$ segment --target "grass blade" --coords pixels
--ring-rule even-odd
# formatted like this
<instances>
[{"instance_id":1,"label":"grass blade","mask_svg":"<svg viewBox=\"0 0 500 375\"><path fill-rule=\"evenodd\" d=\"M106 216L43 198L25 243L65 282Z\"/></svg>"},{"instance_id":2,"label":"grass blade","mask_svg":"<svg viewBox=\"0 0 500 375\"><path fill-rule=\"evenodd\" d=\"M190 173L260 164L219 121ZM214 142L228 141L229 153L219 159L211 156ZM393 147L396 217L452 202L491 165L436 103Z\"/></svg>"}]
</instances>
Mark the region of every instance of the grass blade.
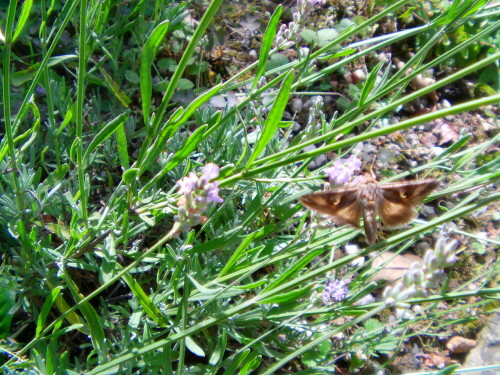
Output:
<instances>
[{"instance_id":1,"label":"grass blade","mask_svg":"<svg viewBox=\"0 0 500 375\"><path fill-rule=\"evenodd\" d=\"M169 26L169 21L167 20L155 27L151 34L147 40L142 51L140 73L140 89L142 102L142 106L144 125L150 130L150 114L152 91L152 80L151 69L157 50L167 31Z\"/></svg>"},{"instance_id":2,"label":"grass blade","mask_svg":"<svg viewBox=\"0 0 500 375\"><path fill-rule=\"evenodd\" d=\"M290 95L290 91L294 80L294 74L291 70L286 76L273 106L269 114L259 139L246 165L251 165L264 150L275 134L275 133L278 128L288 101Z\"/></svg>"}]
</instances>

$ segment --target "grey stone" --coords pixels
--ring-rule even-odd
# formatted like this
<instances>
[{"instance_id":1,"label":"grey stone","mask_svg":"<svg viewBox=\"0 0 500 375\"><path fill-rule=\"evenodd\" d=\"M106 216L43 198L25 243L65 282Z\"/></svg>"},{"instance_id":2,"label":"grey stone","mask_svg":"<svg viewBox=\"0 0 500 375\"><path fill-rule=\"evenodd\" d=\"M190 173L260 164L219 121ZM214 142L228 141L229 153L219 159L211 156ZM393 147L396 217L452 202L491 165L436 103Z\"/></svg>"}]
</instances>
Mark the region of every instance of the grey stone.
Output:
<instances>
[{"instance_id":1,"label":"grey stone","mask_svg":"<svg viewBox=\"0 0 500 375\"><path fill-rule=\"evenodd\" d=\"M497 368L487 369L482 369L475 371L468 371L467 374L474 375L496 375L500 374L500 312L495 312L489 319L487 325L485 326L480 334L478 341L478 346L471 350L465 361L463 370L469 368L473 368L487 366L494 366Z\"/></svg>"}]
</instances>

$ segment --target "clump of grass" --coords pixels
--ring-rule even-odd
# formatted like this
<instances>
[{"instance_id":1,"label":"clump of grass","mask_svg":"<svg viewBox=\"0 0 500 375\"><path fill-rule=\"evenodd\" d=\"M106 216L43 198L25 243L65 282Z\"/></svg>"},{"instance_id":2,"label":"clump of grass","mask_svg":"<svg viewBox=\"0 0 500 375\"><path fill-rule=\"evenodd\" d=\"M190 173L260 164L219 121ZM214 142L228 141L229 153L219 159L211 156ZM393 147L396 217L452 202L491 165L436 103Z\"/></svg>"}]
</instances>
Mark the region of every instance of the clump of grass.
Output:
<instances>
[{"instance_id":1,"label":"clump of grass","mask_svg":"<svg viewBox=\"0 0 500 375\"><path fill-rule=\"evenodd\" d=\"M437 307L442 300L458 312L473 304L462 300L473 295L477 306L487 305L500 290L486 287L497 264L474 278L479 287L471 290L444 282L434 294L416 294L397 300L406 308L418 304L411 321L398 317L388 325L384 317L389 307L383 302L366 303L364 298L378 288L367 269L350 263L375 251L403 252L425 237L430 240L443 226L490 205L500 197L493 185L498 181L498 154L482 164L477 163L498 141L498 135L472 145L466 130L440 154L403 172L391 171L391 180L414 174L432 175L444 182L428 201L453 201L430 221L416 223L357 253L336 259L333 252L351 243L363 244L359 231L351 227L318 228L315 232L297 198L319 185L324 171L340 157L364 154L361 145L398 132L404 135L413 128L441 118L498 104L499 94L474 99L390 124L392 114L402 106L497 63L500 53L492 47L465 66L435 82L414 91L406 90L414 78L462 53L499 29L493 13L477 1L457 2L440 10L425 25L352 43L352 39L403 7L407 1L398 1L360 23L345 27L330 40L300 48L300 31L316 2L300 1L293 24L279 28L282 6L277 7L267 26L258 60L227 81L204 87L197 78L194 96L189 100L185 75L222 0L213 0L194 30L185 24L186 4L138 2L116 5L109 2L67 2L58 9L56 3L10 2L3 26L3 119L5 132L0 147L0 217L2 241L0 342L5 373L29 369L45 373L164 372L240 373L290 371L289 363L296 358L301 369L333 372L340 360L354 372L370 366L386 367L391 361L378 361L380 354L395 354L412 335L411 325L439 319L443 325L457 323ZM369 66L365 80L351 87L351 96L343 96L341 110L331 116L316 100L307 126L296 128L283 118L292 95L302 98L319 94L310 90L329 80L332 74L417 36L420 46L400 71L383 62ZM471 20L483 20L485 27L441 54L431 53L446 35ZM164 46L179 29L189 35L175 65L157 66ZM297 58L269 70L268 61L286 47L295 49ZM348 288L318 306L319 296L333 278ZM336 157L311 172L307 167L321 155L334 152ZM211 105L215 99L228 101L224 108ZM466 241L455 253L467 252Z\"/></svg>"}]
</instances>

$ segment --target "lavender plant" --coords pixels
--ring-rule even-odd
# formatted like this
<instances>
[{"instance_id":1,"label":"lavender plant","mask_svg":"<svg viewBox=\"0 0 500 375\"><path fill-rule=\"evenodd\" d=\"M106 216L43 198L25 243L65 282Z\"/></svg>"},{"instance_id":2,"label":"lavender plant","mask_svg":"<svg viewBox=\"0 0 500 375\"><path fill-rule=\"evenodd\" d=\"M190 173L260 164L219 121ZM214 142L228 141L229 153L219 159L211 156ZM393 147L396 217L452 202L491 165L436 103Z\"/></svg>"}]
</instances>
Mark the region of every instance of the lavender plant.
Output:
<instances>
[{"instance_id":1,"label":"lavender plant","mask_svg":"<svg viewBox=\"0 0 500 375\"><path fill-rule=\"evenodd\" d=\"M0 144L0 255L0 311L1 372L74 373L102 374L111 372L166 373L270 373L298 371L334 372L341 366L385 366L378 354L393 351L411 339L407 326L439 316L424 291L458 263L454 256L457 237L465 245L472 234L461 218L486 210L497 199L498 157L490 151L499 138L494 134L471 145L472 134L462 133L433 153L423 153L415 165L407 160L416 131L429 130L429 122L476 109L486 118L500 98L495 94L441 107L437 110L408 117L400 110L482 69L496 64L500 53L493 47L468 66L448 72L447 77L416 90L410 86L413 78L476 45L498 30L499 24L479 2L455 2L424 25L373 37L382 20L406 13L405 1L397 1L357 24L333 19L338 36L319 47L300 40L304 26L311 28L318 14L337 13L322 1L299 1L293 9L292 22L280 27L282 6L273 9L255 61L231 77L213 77L214 70L191 69L219 34L210 25L222 26L221 0L213 0L205 7L194 3L126 2L9 2L1 28L3 137ZM344 184L361 169L361 160L373 160L379 152L379 145L404 145L387 151L394 164L373 163L380 180L404 179L409 174L430 174L443 182L429 198L437 211L399 230L388 232L374 245L366 248L355 228L340 226L310 229L308 215L296 199L320 186L324 175L332 186ZM366 275L366 263L358 261L376 250L412 250L450 221L458 224L450 239L441 238L422 264L413 266L401 281L385 291L385 300L374 303L364 300L378 287ZM461 310L464 296L478 297L477 305L487 304L499 289L490 286L492 264L476 276L481 287L471 292L445 284L447 304ZM472 18L488 25L443 54L427 58L442 36ZM424 33L436 35L414 50L400 71L376 56L411 42ZM294 118L286 110L292 96L302 99L317 97ZM394 307L397 313L390 333L372 326ZM289 62L269 70L267 64L273 55L286 52ZM343 80L359 64L367 70L363 81ZM404 319L412 303L424 306L413 322ZM355 243L360 251L338 257L331 254ZM330 101L324 90L340 90L343 103ZM211 98L227 97L226 106L212 106ZM456 321L444 315L438 321L450 323ZM313 295L327 305L311 302ZM432 302L446 299L437 293ZM497 240L482 237L487 245ZM401 173L395 165L407 165Z\"/></svg>"}]
</instances>

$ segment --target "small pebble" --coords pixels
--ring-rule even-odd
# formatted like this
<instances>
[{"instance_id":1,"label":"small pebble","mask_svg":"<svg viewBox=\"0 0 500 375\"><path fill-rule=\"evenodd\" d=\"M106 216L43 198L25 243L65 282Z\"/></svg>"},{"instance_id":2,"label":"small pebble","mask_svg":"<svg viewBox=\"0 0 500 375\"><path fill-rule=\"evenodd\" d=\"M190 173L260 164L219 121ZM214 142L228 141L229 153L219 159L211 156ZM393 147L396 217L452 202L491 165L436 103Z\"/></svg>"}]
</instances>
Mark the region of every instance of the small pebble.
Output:
<instances>
[{"instance_id":1,"label":"small pebble","mask_svg":"<svg viewBox=\"0 0 500 375\"><path fill-rule=\"evenodd\" d=\"M292 115L288 111L284 111L282 116L282 120L285 121L290 121L292 119Z\"/></svg>"},{"instance_id":2,"label":"small pebble","mask_svg":"<svg viewBox=\"0 0 500 375\"><path fill-rule=\"evenodd\" d=\"M435 146L436 147L432 147L431 150L434 155L434 156L438 156L444 152L445 150L444 148Z\"/></svg>"},{"instance_id":3,"label":"small pebble","mask_svg":"<svg viewBox=\"0 0 500 375\"><path fill-rule=\"evenodd\" d=\"M450 102L448 100L444 99L443 99L441 103L442 108L450 108L452 106Z\"/></svg>"},{"instance_id":4,"label":"small pebble","mask_svg":"<svg viewBox=\"0 0 500 375\"><path fill-rule=\"evenodd\" d=\"M420 211L420 213L423 217L427 218L431 217L435 217L436 215L434 208L428 205L424 205Z\"/></svg>"},{"instance_id":5,"label":"small pebble","mask_svg":"<svg viewBox=\"0 0 500 375\"><path fill-rule=\"evenodd\" d=\"M254 61L256 61L258 58L258 54L256 50L254 49L253 49L248 52L249 57Z\"/></svg>"},{"instance_id":6,"label":"small pebble","mask_svg":"<svg viewBox=\"0 0 500 375\"><path fill-rule=\"evenodd\" d=\"M353 72L352 73L352 78L354 83L361 81L365 81L366 80L366 76L365 72L361 69L358 69Z\"/></svg>"},{"instance_id":7,"label":"small pebble","mask_svg":"<svg viewBox=\"0 0 500 375\"><path fill-rule=\"evenodd\" d=\"M292 111L292 112L297 113L301 112L304 106L304 104L302 100L298 98L292 100L290 107Z\"/></svg>"}]
</instances>

